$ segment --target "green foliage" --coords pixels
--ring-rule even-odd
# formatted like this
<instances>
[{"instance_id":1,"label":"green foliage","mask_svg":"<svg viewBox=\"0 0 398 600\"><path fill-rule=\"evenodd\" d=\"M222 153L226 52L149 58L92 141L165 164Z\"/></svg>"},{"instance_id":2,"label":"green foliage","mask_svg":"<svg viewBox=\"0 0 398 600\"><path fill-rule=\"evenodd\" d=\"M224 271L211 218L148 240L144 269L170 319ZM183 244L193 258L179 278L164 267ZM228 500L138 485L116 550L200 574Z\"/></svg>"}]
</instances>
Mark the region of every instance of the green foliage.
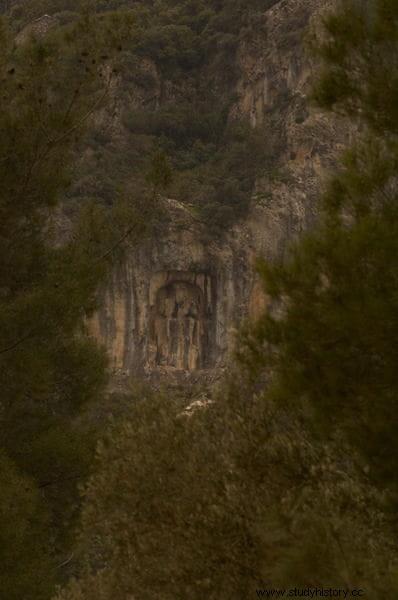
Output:
<instances>
[{"instance_id":1,"label":"green foliage","mask_svg":"<svg viewBox=\"0 0 398 600\"><path fill-rule=\"evenodd\" d=\"M42 503L39 490L37 490L33 480L21 474L15 464L0 450L0 512L2 524L0 530L0 558L2 566L0 577L0 584L1 588L10 600L18 600L26 598L48 597L54 584L53 567L50 550L48 546L48 539L43 539L43 531L48 528L49 515Z\"/></svg>"},{"instance_id":2,"label":"green foliage","mask_svg":"<svg viewBox=\"0 0 398 600\"><path fill-rule=\"evenodd\" d=\"M202 2L160 0L156 3L138 2L127 3L134 12L134 26L119 53L119 59L115 65L117 72L117 91L121 123L116 123L111 111L95 127L88 141L79 150L82 157L70 196L79 202L89 195L111 206L121 190L138 181L140 189L146 178L147 165L153 153L160 149L167 155L174 172L174 184L169 193L186 204L205 225L208 233L220 236L236 220L246 216L256 176L264 169L269 171L277 160L279 152L264 130L256 139L256 151L252 151L254 135L250 128L230 122L229 113L234 99L231 95L239 75L235 53L242 40L261 31L265 23L265 12L274 2L246 2L225 0L209 5ZM47 13L63 24L71 23L78 8L74 0L51 2L44 0L30 0L26 2L16 2L11 13L16 30ZM98 0L88 2L88 8L102 18L114 11L118 14L126 9L125 3L121 0L106 3ZM144 100L137 105L136 93ZM120 124L125 127L120 133Z\"/></svg>"},{"instance_id":3,"label":"green foliage","mask_svg":"<svg viewBox=\"0 0 398 600\"><path fill-rule=\"evenodd\" d=\"M84 489L83 517L76 550L75 578L56 596L57 600L121 600L130 596L145 599L157 595L163 598L247 598L261 587L360 588L377 600L392 596L396 591L395 571L389 560L397 547L379 493L355 467L352 449L343 443L332 445L313 440L297 412L285 409L270 400L267 394L259 393L236 370L234 384L222 389L214 404L189 410L182 404L160 394L132 399L117 412L104 439L98 447L95 472Z\"/></svg>"},{"instance_id":4,"label":"green foliage","mask_svg":"<svg viewBox=\"0 0 398 600\"><path fill-rule=\"evenodd\" d=\"M381 66L394 62L384 34L375 39L375 27L398 40L398 13L381 11L388 3L372 2L360 7L355 3L326 20L327 31L333 38L325 62L327 70L316 89L321 90L337 67L348 80L355 67L362 71L364 93L336 87L342 94L339 101L349 114L360 115L368 129L359 137L355 145L343 154L341 170L329 181L325 199L325 216L323 224L296 247L287 263L260 267L266 288L274 304L283 305L283 314L267 314L256 330L248 333L241 357L252 372L265 367L274 369L273 394L283 402L301 406L319 435L332 437L342 430L357 448L376 481L397 488L395 463L398 453L398 422L395 399L398 388L395 365L396 348L398 282L397 275L397 195L395 182L398 171L395 107L389 106L388 93L384 107L372 104L376 93L383 94L383 83L376 84L372 77L375 55L380 56ZM362 14L351 36L353 9ZM348 40L355 40L355 55ZM364 68L370 68L369 76L364 75ZM324 43L320 48L322 57L326 47ZM372 54L366 51L372 42Z\"/></svg>"},{"instance_id":5,"label":"green foliage","mask_svg":"<svg viewBox=\"0 0 398 600\"><path fill-rule=\"evenodd\" d=\"M321 225L294 248L286 262L258 265L269 299L269 312L242 334L238 350L239 364L232 367L233 383L225 384L212 405L187 411L179 400L145 393L123 406L112 399L113 420L97 450L96 468L83 489L83 513L73 566L74 577L58 595L56 600L124 600L128 598L247 598L263 587L360 588L377 600L397 596L396 532L397 382L395 363L398 335L397 222L397 150L395 106L396 10L392 3L375 0L364 4L352 3L325 21L329 40L318 47L326 68L314 95L322 105L340 107L348 116L361 116L365 131L343 157L340 171L329 181L325 199L325 214ZM0 487L0 507L7 509L11 491L21 492L31 481L42 490L64 473L73 473L82 454L79 440L74 454L64 416L78 413L76 404L94 399L97 354L75 335L80 308L93 309L91 292L101 274L101 236L94 234L90 244L83 243L87 222L106 224L106 210L89 207L73 241L51 252L42 239L42 211L32 211L29 244L33 259L20 253L20 277L5 267L5 292L16 304L5 305L1 327L10 346L14 327L24 330L26 306L42 332L40 351L29 337L13 346L14 390L20 414L11 415L9 456L1 455L5 486ZM249 132L228 120L228 99L217 109L212 98L198 104L199 120L183 94L173 107L163 104L154 115L148 110L132 111L123 118L131 133L125 160L136 159L137 190L145 173L155 192L171 184L171 164L175 176L174 187L209 223L226 224L243 213L256 171L254 157L264 151L261 132ZM205 38L208 49L217 48L222 64L241 33L242 2L217 3L210 9L198 3L156 2L156 21L150 6L139 3L135 48L174 76L173 63L188 71L209 65L207 54L191 50L194 41ZM47 500L48 508L40 504L35 490L17 507L19 526L14 533L6 525L0 532L4 539L17 535L16 552L5 557L12 562L31 542L23 537L25 523L34 520L40 531L47 519L72 519L62 505L70 496ZM375 80L375 54L385 74L389 65L393 76L384 98L380 80ZM69 302L60 300L55 283L65 280ZM78 269L79 286L73 287L69 264ZM40 415L50 426L43 432L35 421ZM45 552L36 572L45 571L48 559ZM42 206L51 206L56 199L53 191ZM20 439L20 455L10 442ZM40 433L31 440L23 429ZM30 575L18 583L26 590ZM110 155L110 146L101 155L105 162ZM49 447L52 461L42 459ZM155 48L156 31L162 44Z\"/></svg>"},{"instance_id":6,"label":"green foliage","mask_svg":"<svg viewBox=\"0 0 398 600\"><path fill-rule=\"evenodd\" d=\"M136 405L130 422L113 426L98 451L98 469L85 489L85 506L80 538L80 571L56 600L139 597L186 598L247 598L259 588L359 588L376 600L395 597L398 591L396 526L397 398L398 386L395 363L398 335L397 222L397 147L395 107L390 105L389 90L382 107L382 83L369 94L375 56L394 71L396 60L396 4L375 1L345 5L325 23L332 40L319 48L326 53L325 74L316 91L321 104L337 104L352 116L361 115L365 131L344 154L339 172L330 179L324 200L325 214L318 228L293 248L287 260L270 265L260 262L258 267L270 300L268 313L242 333L238 349L239 363L230 370L234 382L221 389L215 403L186 416L170 400L166 408L160 399ZM337 87L331 96L322 95L319 90L329 90L331 81ZM361 73L361 90L355 89L357 73ZM186 127L177 132L187 144ZM376 23L382 33L375 38Z\"/></svg>"},{"instance_id":7,"label":"green foliage","mask_svg":"<svg viewBox=\"0 0 398 600\"><path fill-rule=\"evenodd\" d=\"M397 592L397 564L389 559L396 551L396 474L398 422L396 406L398 383L395 373L398 283L397 274L397 117L394 96L398 15L395 2L349 2L325 20L326 35L316 48L323 61L323 73L315 87L314 96L319 104L361 119L363 132L352 147L343 154L339 171L329 180L324 198L324 216L321 224L294 247L286 261L273 264L259 263L259 269L269 301L269 310L256 325L247 327L241 337L238 358L254 390L267 386L266 401L290 419L296 414L303 436L309 434L312 446L326 445L327 455L319 455L320 472L312 466L320 485L308 487L308 474L301 494L286 502L291 512L278 510L275 531L283 547L272 568L272 580L282 586L325 587L326 582L347 588L361 585L374 598L394 597ZM290 518L289 535L283 534L283 519ZM367 472L368 480L359 474Z\"/></svg>"},{"instance_id":8,"label":"green foliage","mask_svg":"<svg viewBox=\"0 0 398 600\"><path fill-rule=\"evenodd\" d=\"M235 220L246 216L256 176L267 169L271 169L278 158L273 142L261 127L253 130L243 124L227 120L228 104L218 108L213 107L211 103L199 103L195 105L184 102L164 105L156 112L141 109L126 112L123 117L123 123L129 131L129 146L128 151L130 170L138 175L145 167L144 159L153 148L160 148L168 157L174 172L174 182L169 192L177 199L191 206L196 212L200 219L213 228L216 235L226 230Z\"/></svg>"},{"instance_id":9,"label":"green foliage","mask_svg":"<svg viewBox=\"0 0 398 600\"><path fill-rule=\"evenodd\" d=\"M225 454L221 452L218 438L211 423L201 415L190 416L184 413L184 406L167 398L158 397L129 403L129 418L115 423L97 449L97 470L84 491L85 504L79 552L82 562L78 580L71 583L58 598L121 599L129 595L146 599L158 595L163 598L205 598L227 597L231 589L242 597L247 596L255 567L256 549L252 545L250 536L246 537L242 517L234 514L234 489L229 480Z\"/></svg>"},{"instance_id":10,"label":"green foliage","mask_svg":"<svg viewBox=\"0 0 398 600\"><path fill-rule=\"evenodd\" d=\"M73 231L61 232L57 221L73 169L75 143L83 136L93 110L103 105L113 73L99 57L111 52L124 27L115 30L116 21L111 18L114 38L107 36L109 22L93 20L86 14L70 28L50 28L46 34L28 35L16 44L10 31L2 20L0 71L2 90L0 101L0 177L0 251L2 255L0 270L0 371L2 375L2 397L0 406L1 504L3 515L0 531L3 571L0 585L5 598L50 598L54 583L63 573L55 567L67 558L70 532L78 507L76 482L87 475L93 449L93 440L77 419L83 405L101 394L107 378L105 354L86 335L86 318L96 307L96 289L107 273L110 252L127 225L116 218L116 211L82 210ZM12 532L8 523L15 529L15 539L9 539ZM143 228L137 222L134 233Z\"/></svg>"},{"instance_id":11,"label":"green foliage","mask_svg":"<svg viewBox=\"0 0 398 600\"><path fill-rule=\"evenodd\" d=\"M262 587L299 588L347 588L362 587L373 597L380 599L396 590L396 566L390 565L389 556L394 552L396 541L390 528L389 515L385 514L381 495L355 466L356 453L343 437L334 443L315 439L307 425L307 420L299 409L288 407L265 391L257 391L265 386L259 380L254 384L241 375L237 382L236 372L226 401L220 405L232 441L230 451L235 469L240 510L244 514L248 528L255 533L262 558L258 581L263 581Z\"/></svg>"},{"instance_id":12,"label":"green foliage","mask_svg":"<svg viewBox=\"0 0 398 600\"><path fill-rule=\"evenodd\" d=\"M171 185L173 178L171 167L164 152L158 149L152 156L151 155L149 168L146 175L147 181L153 186L154 190L165 190Z\"/></svg>"},{"instance_id":13,"label":"green foliage","mask_svg":"<svg viewBox=\"0 0 398 600\"><path fill-rule=\"evenodd\" d=\"M324 436L332 436L343 428L353 443L357 444L372 469L373 476L396 486L395 460L398 453L397 442L398 424L395 406L395 399L398 382L395 369L397 318L397 215L395 194L386 206L348 226L327 224L298 247L288 264L272 268L262 266L266 289L275 302L284 302L283 317L267 315L254 333L248 335L246 349L253 345L257 349L247 354L242 350L242 359L256 370L273 366L275 370L273 393L282 401L302 406L317 429Z\"/></svg>"},{"instance_id":14,"label":"green foliage","mask_svg":"<svg viewBox=\"0 0 398 600\"><path fill-rule=\"evenodd\" d=\"M396 44L398 37L398 7L395 0L374 0L367 2L352 0L345 3L341 10L327 17L324 22L325 40L317 44L316 50L323 62L323 70L314 89L314 99L323 107L340 109L350 116L360 117L378 133L398 133L398 70L396 58Z\"/></svg>"}]
</instances>

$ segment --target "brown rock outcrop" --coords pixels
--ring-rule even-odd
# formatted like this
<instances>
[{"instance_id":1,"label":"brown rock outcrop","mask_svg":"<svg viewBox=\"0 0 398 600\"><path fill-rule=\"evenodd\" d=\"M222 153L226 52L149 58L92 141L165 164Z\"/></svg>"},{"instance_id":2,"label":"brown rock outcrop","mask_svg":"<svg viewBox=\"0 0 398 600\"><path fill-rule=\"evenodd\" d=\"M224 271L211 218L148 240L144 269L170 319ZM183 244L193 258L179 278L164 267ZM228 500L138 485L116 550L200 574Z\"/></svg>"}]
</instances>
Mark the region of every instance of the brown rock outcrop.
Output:
<instances>
[{"instance_id":1,"label":"brown rock outcrop","mask_svg":"<svg viewBox=\"0 0 398 600\"><path fill-rule=\"evenodd\" d=\"M111 283L102 295L102 307L93 324L96 334L108 348L115 371L124 374L208 370L223 367L233 343L235 329L247 316L257 318L267 306L267 299L251 267L256 256L262 256L269 260L285 255L290 242L310 227L316 219L321 178L333 164L336 150L347 141L349 130L329 117L309 107L306 100L311 86L313 65L303 49L302 38L307 25L326 4L320 0L281 0L267 12L267 35L260 34L242 45L237 57L243 74L236 87L237 99L230 116L248 121L254 127L261 125L269 135L278 138L281 145L278 171L259 177L248 218L237 224L220 240L205 242L201 228L182 204L171 200L167 201L171 219L161 238L147 241L131 253L124 265L114 272Z\"/></svg>"}]
</instances>

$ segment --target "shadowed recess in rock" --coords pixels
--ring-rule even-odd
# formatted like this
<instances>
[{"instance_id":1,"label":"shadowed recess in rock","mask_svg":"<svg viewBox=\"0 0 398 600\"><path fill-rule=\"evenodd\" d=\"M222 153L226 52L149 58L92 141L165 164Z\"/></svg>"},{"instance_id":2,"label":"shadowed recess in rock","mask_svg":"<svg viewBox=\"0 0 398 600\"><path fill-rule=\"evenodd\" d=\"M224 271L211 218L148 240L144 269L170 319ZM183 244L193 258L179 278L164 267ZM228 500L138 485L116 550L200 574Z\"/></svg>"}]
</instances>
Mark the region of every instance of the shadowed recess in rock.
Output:
<instances>
[{"instance_id":1,"label":"shadowed recess in rock","mask_svg":"<svg viewBox=\"0 0 398 600\"><path fill-rule=\"evenodd\" d=\"M153 365L191 371L202 368L207 364L208 333L208 325L209 313L204 292L195 281L187 281L183 274L175 273L176 278L158 288L151 310L150 335ZM199 276L199 279L204 280L204 276ZM195 274L190 274L190 279Z\"/></svg>"}]
</instances>

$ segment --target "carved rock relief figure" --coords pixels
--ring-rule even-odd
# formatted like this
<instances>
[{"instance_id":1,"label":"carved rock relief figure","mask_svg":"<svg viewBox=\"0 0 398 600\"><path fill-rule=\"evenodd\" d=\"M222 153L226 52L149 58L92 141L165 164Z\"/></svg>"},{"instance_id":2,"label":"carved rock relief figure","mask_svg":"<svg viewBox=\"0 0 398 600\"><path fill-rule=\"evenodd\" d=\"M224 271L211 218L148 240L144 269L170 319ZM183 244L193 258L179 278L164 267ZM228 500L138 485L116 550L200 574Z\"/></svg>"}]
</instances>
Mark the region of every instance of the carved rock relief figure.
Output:
<instances>
[{"instance_id":1,"label":"carved rock relief figure","mask_svg":"<svg viewBox=\"0 0 398 600\"><path fill-rule=\"evenodd\" d=\"M203 294L198 287L187 282L174 281L158 290L152 324L152 340L156 347L155 364L161 366L168 366L191 371L202 367L203 360L204 338L206 334L204 325L203 302Z\"/></svg>"},{"instance_id":2,"label":"carved rock relief figure","mask_svg":"<svg viewBox=\"0 0 398 600\"><path fill-rule=\"evenodd\" d=\"M208 343L208 317L205 298L202 289L195 282L177 279L169 281L158 289L151 309L150 328L150 341L153 366L176 368L174 369L191 371L203 368L206 362L206 355Z\"/></svg>"}]
</instances>

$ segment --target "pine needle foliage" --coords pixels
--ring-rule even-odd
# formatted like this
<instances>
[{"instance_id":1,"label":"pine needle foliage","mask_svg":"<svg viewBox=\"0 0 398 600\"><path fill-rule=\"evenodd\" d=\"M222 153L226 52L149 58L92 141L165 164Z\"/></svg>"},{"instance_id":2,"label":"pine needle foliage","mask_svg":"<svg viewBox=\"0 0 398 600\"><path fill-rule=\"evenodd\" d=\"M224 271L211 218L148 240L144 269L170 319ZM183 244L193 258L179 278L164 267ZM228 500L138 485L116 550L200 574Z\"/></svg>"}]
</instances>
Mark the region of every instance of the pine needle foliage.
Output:
<instances>
[{"instance_id":1,"label":"pine needle foliage","mask_svg":"<svg viewBox=\"0 0 398 600\"><path fill-rule=\"evenodd\" d=\"M0 61L0 254L0 369L2 384L0 408L0 430L1 474L0 499L2 522L0 529L2 564L0 587L5 598L44 599L50 597L52 587L63 571L56 567L67 559L70 540L70 529L78 508L76 483L86 476L92 453L93 442L75 421L86 402L101 394L107 379L105 354L86 334L86 318L96 307L96 290L107 274L109 261L100 259L119 234L121 224L111 232L105 224L116 216L86 209L64 240L60 239L56 215L73 175L76 142L85 135L94 111L104 105L113 76L111 59L122 36L125 23L120 27L93 19L86 13L72 27L51 27L46 31L31 31L15 39L5 20L0 22L0 42L2 49ZM98 60L107 54L110 60ZM113 28L113 38L107 34Z\"/></svg>"},{"instance_id":2,"label":"pine needle foliage","mask_svg":"<svg viewBox=\"0 0 398 600\"><path fill-rule=\"evenodd\" d=\"M389 93L395 87L398 31L398 11L395 3L376 2L348 3L324 22L328 38L319 43L318 52L324 59L324 72L315 89L315 96L322 106L339 107L364 129L353 146L343 154L341 169L329 180L324 200L325 216L320 228L297 245L287 263L274 265L260 264L265 287L275 305L283 306L283 315L266 315L256 330L246 336L248 353L242 350L240 357L255 369L268 364L274 368L273 392L281 401L302 407L316 429L329 436L342 429L360 450L375 479L395 487L397 483L395 466L398 454L398 413L396 407L397 380L395 371L398 284L397 243L397 202L398 148L396 107ZM375 55L380 59L378 67L386 75L390 64L388 89L384 95L384 83L374 79ZM348 92L339 82L341 77L350 78L353 72L357 88ZM395 55L391 49L395 40Z\"/></svg>"},{"instance_id":3,"label":"pine needle foliage","mask_svg":"<svg viewBox=\"0 0 398 600\"><path fill-rule=\"evenodd\" d=\"M397 381L396 376L398 295L396 106L393 102L397 51L397 3L387 0L344 3L325 23L325 31L316 46L325 68L313 94L321 105L343 112L361 130L353 146L344 153L339 170L329 181L323 203L323 216L318 228L298 243L284 262L258 265L271 308L256 324L248 326L239 340L237 364L232 367L229 384L221 390L215 403L183 420L174 408L163 409L158 400L147 403L129 422L112 429L98 451L98 468L86 488L80 540L80 568L74 580L57 596L57 600L144 598L247 598L260 588L288 588L360 589L377 600L398 596L396 500L397 488ZM386 78L377 78L376 63Z\"/></svg>"},{"instance_id":4,"label":"pine needle foliage","mask_svg":"<svg viewBox=\"0 0 398 600\"><path fill-rule=\"evenodd\" d=\"M82 157L79 174L68 194L78 203L86 196L92 196L110 206L121 188L146 181L146 174L152 155L160 150L166 155L174 173L170 194L187 205L196 218L205 224L207 232L216 237L226 232L233 222L246 216L257 175L272 171L281 153L282 139L271 139L269 130L258 126L257 131L229 116L236 99L236 84L242 75L237 49L253 38L266 35L266 12L276 0L258 1L225 0L210 4L202 2L163 0L157 2L113 0L109 2L90 0L87 4L88 10L99 18L108 18L111 11L119 15L133 10L134 23L129 36L119 53L118 72L114 80L114 102L104 114L105 120L95 127L81 149ZM9 13L14 27L19 31L45 15L65 26L76 21L80 3L76 0L16 0Z\"/></svg>"}]
</instances>

